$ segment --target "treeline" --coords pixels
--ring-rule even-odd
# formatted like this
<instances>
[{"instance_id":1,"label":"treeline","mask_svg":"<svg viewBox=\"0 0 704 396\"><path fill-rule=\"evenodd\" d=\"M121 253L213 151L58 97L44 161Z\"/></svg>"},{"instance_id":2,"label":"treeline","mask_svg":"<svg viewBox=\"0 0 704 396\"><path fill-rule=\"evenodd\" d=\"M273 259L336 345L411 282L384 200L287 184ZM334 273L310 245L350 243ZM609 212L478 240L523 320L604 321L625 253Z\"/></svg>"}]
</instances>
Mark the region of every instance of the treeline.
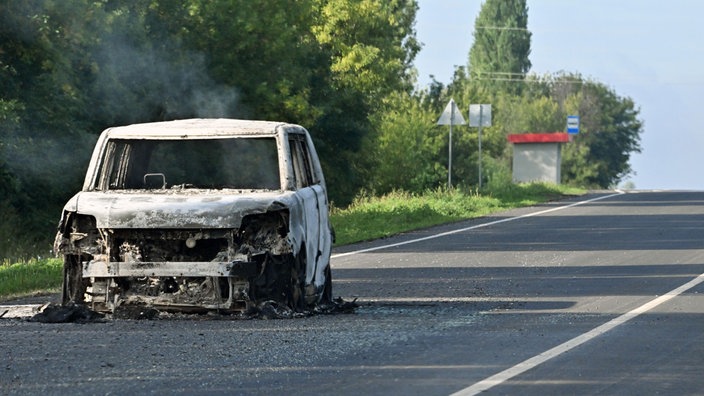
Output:
<instances>
[{"instance_id":1,"label":"treeline","mask_svg":"<svg viewBox=\"0 0 704 396\"><path fill-rule=\"evenodd\" d=\"M429 87L417 87L413 61L420 48L414 29L417 4L414 0L0 0L0 217L0 259L48 254L62 204L80 187L92 146L99 132L109 126L193 117L220 117L279 120L305 125L313 136L324 166L332 201L340 207L348 203L362 190L378 194L397 189L415 192L444 185L447 179L447 128L434 125L440 113L451 96L466 110L468 103L492 103L495 125L483 131L487 182L507 182L510 157L505 137L507 133L562 130L566 114L580 114L583 132L564 149L562 174L566 183L607 188L629 173L628 154L639 150L638 137L642 129L634 103L605 86L573 74L533 77L529 72L530 33L525 30L527 19L525 0L486 1L475 24L475 42L466 67L457 68L453 81L446 86L434 81ZM476 132L465 129L453 137L453 179L458 186L472 187L477 183ZM486 27L514 26L523 29L476 29L480 22Z\"/></svg>"}]
</instances>

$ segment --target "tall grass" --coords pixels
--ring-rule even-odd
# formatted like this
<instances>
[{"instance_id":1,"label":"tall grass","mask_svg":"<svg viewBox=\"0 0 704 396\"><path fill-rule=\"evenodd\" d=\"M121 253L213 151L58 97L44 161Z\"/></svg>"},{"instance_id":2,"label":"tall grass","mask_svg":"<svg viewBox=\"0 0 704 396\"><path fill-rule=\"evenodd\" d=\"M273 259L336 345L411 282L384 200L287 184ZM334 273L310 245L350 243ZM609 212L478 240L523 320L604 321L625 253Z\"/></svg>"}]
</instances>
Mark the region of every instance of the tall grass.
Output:
<instances>
[{"instance_id":1,"label":"tall grass","mask_svg":"<svg viewBox=\"0 0 704 396\"><path fill-rule=\"evenodd\" d=\"M401 191L393 192L381 197L362 195L345 209L333 208L331 212L331 221L336 233L336 245L341 245L388 236L415 229L456 221L480 217L491 213L516 207L527 206L560 198L566 195L577 195L585 192L582 190L542 183L536 183L516 185L511 183L500 186L492 186L492 192L464 191L457 189L448 190L440 189L426 192L422 194L413 194Z\"/></svg>"},{"instance_id":2,"label":"tall grass","mask_svg":"<svg viewBox=\"0 0 704 396\"><path fill-rule=\"evenodd\" d=\"M32 259L23 262L13 263L6 261L0 264L0 299L4 299L33 293L34 292L57 291L61 288L62 272L62 260L58 259Z\"/></svg>"}]
</instances>

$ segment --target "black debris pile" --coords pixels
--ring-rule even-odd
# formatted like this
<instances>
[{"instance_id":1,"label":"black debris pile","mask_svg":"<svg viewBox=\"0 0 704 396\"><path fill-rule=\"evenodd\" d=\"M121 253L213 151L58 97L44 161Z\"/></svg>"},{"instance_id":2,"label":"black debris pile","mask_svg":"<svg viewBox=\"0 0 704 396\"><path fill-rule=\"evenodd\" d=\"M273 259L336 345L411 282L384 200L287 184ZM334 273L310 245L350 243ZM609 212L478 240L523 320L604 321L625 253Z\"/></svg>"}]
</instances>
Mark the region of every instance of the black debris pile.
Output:
<instances>
[{"instance_id":1,"label":"black debris pile","mask_svg":"<svg viewBox=\"0 0 704 396\"><path fill-rule=\"evenodd\" d=\"M287 319L304 317L319 314L349 314L354 313L359 306L355 299L352 301L346 301L340 297L338 297L328 304L322 304L316 306L310 310L299 312L295 311L286 305L270 300L264 301L251 308L246 312L245 316L254 319Z\"/></svg>"},{"instance_id":2,"label":"black debris pile","mask_svg":"<svg viewBox=\"0 0 704 396\"><path fill-rule=\"evenodd\" d=\"M350 314L354 313L356 309L359 305L356 298L351 301L345 301L342 297L338 297L333 300L331 304L327 304L315 307L315 313L326 314Z\"/></svg>"},{"instance_id":3,"label":"black debris pile","mask_svg":"<svg viewBox=\"0 0 704 396\"><path fill-rule=\"evenodd\" d=\"M44 306L39 312L27 320L31 322L50 323L72 323L70 322L83 323L102 321L104 317L103 315L91 310L84 305L71 303L67 305L59 305L51 303Z\"/></svg>"},{"instance_id":4,"label":"black debris pile","mask_svg":"<svg viewBox=\"0 0 704 396\"><path fill-rule=\"evenodd\" d=\"M148 320L155 319L159 317L159 311L156 309L141 305L121 305L116 307L112 315L113 319L141 320Z\"/></svg>"},{"instance_id":5,"label":"black debris pile","mask_svg":"<svg viewBox=\"0 0 704 396\"><path fill-rule=\"evenodd\" d=\"M252 307L247 313L250 318L269 319L289 319L291 318L305 316L305 313L296 313L289 307L272 300L266 300L268 301L263 301Z\"/></svg>"}]
</instances>

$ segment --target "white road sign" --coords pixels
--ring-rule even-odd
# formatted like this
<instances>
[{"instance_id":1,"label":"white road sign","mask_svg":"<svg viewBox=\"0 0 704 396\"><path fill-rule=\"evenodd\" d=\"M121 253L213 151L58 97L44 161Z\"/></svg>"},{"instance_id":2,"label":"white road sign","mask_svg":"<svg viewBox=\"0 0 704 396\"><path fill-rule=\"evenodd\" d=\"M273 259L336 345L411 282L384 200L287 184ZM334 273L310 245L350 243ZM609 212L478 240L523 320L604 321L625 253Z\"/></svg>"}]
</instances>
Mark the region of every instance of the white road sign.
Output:
<instances>
[{"instance_id":1,"label":"white road sign","mask_svg":"<svg viewBox=\"0 0 704 396\"><path fill-rule=\"evenodd\" d=\"M491 104L475 104L469 106L469 117L470 127L489 127L492 125Z\"/></svg>"},{"instance_id":2,"label":"white road sign","mask_svg":"<svg viewBox=\"0 0 704 396\"><path fill-rule=\"evenodd\" d=\"M450 101L441 115L436 125L465 125L466 123L453 98Z\"/></svg>"}]
</instances>

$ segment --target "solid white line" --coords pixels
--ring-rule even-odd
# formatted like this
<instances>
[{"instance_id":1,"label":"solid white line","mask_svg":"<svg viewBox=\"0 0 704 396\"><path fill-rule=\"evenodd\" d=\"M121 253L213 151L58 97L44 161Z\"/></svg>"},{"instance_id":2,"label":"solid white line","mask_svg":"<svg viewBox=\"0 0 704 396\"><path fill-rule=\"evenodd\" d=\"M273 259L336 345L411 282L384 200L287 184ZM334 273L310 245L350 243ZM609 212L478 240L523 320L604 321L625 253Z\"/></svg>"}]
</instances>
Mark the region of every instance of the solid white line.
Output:
<instances>
[{"instance_id":1,"label":"solid white line","mask_svg":"<svg viewBox=\"0 0 704 396\"><path fill-rule=\"evenodd\" d=\"M451 396L464 396L475 395L507 381L553 358L601 335L621 325L638 316L651 310L657 306L664 303L694 287L704 282L704 273L681 286L634 309L592 330L531 358L524 361L499 373L489 377L471 386L452 394Z\"/></svg>"},{"instance_id":2,"label":"solid white line","mask_svg":"<svg viewBox=\"0 0 704 396\"><path fill-rule=\"evenodd\" d=\"M581 205L609 198L615 196L623 194L624 193L620 191L616 193L604 196L598 197L564 206L558 207L514 217L494 221L486 223L436 234L424 237L401 242L342 253L332 255L331 259L343 257L361 253L365 253L378 250L410 244L438 238L463 232L481 228L502 223L540 215Z\"/></svg>"}]
</instances>

